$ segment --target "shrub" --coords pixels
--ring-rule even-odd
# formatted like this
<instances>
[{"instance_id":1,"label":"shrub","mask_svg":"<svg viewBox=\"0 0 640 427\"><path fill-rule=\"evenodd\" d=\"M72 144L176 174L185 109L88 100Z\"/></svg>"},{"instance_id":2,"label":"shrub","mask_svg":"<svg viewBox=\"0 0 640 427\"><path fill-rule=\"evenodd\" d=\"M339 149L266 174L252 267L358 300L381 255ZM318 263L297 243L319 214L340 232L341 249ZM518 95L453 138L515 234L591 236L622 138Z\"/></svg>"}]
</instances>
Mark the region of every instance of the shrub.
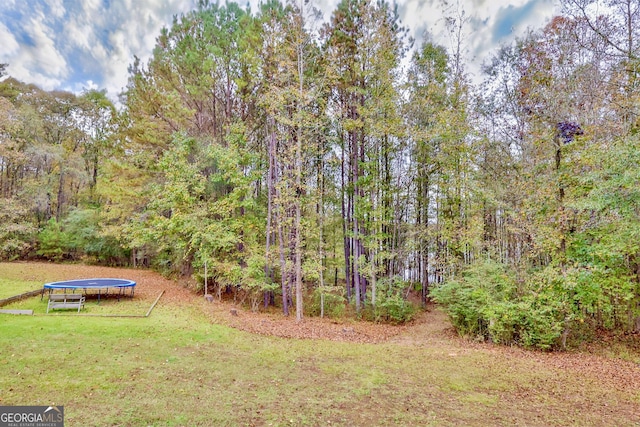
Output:
<instances>
[{"instance_id":1,"label":"shrub","mask_svg":"<svg viewBox=\"0 0 640 427\"><path fill-rule=\"evenodd\" d=\"M566 302L561 298L553 284L555 279L545 269L545 274L535 275L519 289L514 277L508 273L506 266L490 261L483 261L470 266L458 280L450 280L431 290L431 298L444 306L454 326L460 334L488 340L503 344L515 344L543 349L548 349L556 345L565 328L567 313Z\"/></svg>"},{"instance_id":2,"label":"shrub","mask_svg":"<svg viewBox=\"0 0 640 427\"><path fill-rule=\"evenodd\" d=\"M376 285L376 303L374 307L371 303L371 292L367 294L368 300L367 308L364 312L364 316L376 322L382 322L396 324L402 324L411 321L417 312L417 307L405 298L406 293L411 284L397 277L392 278L383 278L378 281Z\"/></svg>"},{"instance_id":3,"label":"shrub","mask_svg":"<svg viewBox=\"0 0 640 427\"><path fill-rule=\"evenodd\" d=\"M344 288L342 287L325 286L325 289L314 288L310 303L305 307L308 314L312 316L320 316L322 309L322 297L324 293L324 316L335 319L344 317L346 310L345 303Z\"/></svg>"},{"instance_id":4,"label":"shrub","mask_svg":"<svg viewBox=\"0 0 640 427\"><path fill-rule=\"evenodd\" d=\"M0 260L13 260L21 258L28 254L33 248L37 229L29 218L29 213L27 208L21 205L14 199L9 199L5 198L0 201L0 224L3 224L0 228Z\"/></svg>"},{"instance_id":5,"label":"shrub","mask_svg":"<svg viewBox=\"0 0 640 427\"><path fill-rule=\"evenodd\" d=\"M128 257L125 251L113 237L101 235L100 217L98 209L76 209L69 212L68 216L59 222L52 217L38 235L39 246L37 254L47 259L58 261L66 259L85 259L92 262L114 265L125 264Z\"/></svg>"},{"instance_id":6,"label":"shrub","mask_svg":"<svg viewBox=\"0 0 640 427\"><path fill-rule=\"evenodd\" d=\"M463 272L460 278L449 280L431 290L430 294L433 299L444 306L455 328L463 335L471 335L477 337L505 342L512 339L515 332L515 327L509 324L516 317L510 304L513 300L516 289L515 279L508 274L505 267L492 261L485 261L471 266Z\"/></svg>"},{"instance_id":7,"label":"shrub","mask_svg":"<svg viewBox=\"0 0 640 427\"><path fill-rule=\"evenodd\" d=\"M55 220L55 218L51 218L46 224L46 226L38 233L39 248L38 246L37 254L49 260L60 261L70 256L71 244L71 236L64 231L60 223Z\"/></svg>"}]
</instances>

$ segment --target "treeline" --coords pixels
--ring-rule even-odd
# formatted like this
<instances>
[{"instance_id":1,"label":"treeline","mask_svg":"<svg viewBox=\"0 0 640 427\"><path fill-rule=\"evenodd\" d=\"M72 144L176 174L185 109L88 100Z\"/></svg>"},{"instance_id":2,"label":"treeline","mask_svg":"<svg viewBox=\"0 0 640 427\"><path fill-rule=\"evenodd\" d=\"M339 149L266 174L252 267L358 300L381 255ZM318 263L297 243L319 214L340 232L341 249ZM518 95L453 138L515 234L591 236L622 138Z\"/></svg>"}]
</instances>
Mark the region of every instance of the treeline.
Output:
<instances>
[{"instance_id":1,"label":"treeline","mask_svg":"<svg viewBox=\"0 0 640 427\"><path fill-rule=\"evenodd\" d=\"M133 62L119 110L99 91L80 94L46 92L8 77L0 83L0 257L7 259L41 258L151 267L173 274L193 275L203 284L206 264L208 288L219 294L228 289L254 309L275 304L285 313L338 315L347 300L356 313L377 320L404 322L416 311L409 297L417 295L424 305L432 297L445 306L460 332L500 342L547 348L590 337L598 330L628 331L640 329L639 150L638 8L633 1L608 1L608 9L597 9L595 1L565 0L565 14L505 47L486 61L484 84L473 85L465 73L462 48L452 52L429 41L413 47L394 9L385 2L344 0L323 24L313 9L268 1L255 12L231 3L220 5L202 1L197 9L179 17L159 35L151 60Z\"/></svg>"}]
</instances>

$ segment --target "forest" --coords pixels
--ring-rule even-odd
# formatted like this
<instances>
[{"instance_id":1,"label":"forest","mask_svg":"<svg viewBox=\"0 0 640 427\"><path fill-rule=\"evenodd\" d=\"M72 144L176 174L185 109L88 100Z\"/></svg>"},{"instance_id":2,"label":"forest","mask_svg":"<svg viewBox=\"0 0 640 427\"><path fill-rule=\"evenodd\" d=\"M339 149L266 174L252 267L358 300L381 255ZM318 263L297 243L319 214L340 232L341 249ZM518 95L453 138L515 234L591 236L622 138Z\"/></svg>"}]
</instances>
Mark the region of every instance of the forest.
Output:
<instances>
[{"instance_id":1,"label":"forest","mask_svg":"<svg viewBox=\"0 0 640 427\"><path fill-rule=\"evenodd\" d=\"M562 0L563 12L541 28L533 29L484 60L482 81L471 80L465 67L464 39L447 49L427 38L417 45L408 35L392 5L384 1L343 0L323 22L314 8L268 0L255 11L232 2L222 4L201 0L195 10L174 18L173 24L160 32L150 61L132 60L127 86L116 102L103 91L90 89L80 94L43 90L5 75L0 84L0 260L80 261L95 264L153 268L167 275L192 276L203 291L206 271L207 289L216 296L229 293L254 311L273 306L301 321L304 316L341 316L348 312L373 321L404 323L431 300L443 306L459 333L504 344L545 349L564 348L575 339L591 340L599 332L640 333L640 3L635 0ZM447 20L452 35L459 35L463 21L454 17Z\"/></svg>"}]
</instances>

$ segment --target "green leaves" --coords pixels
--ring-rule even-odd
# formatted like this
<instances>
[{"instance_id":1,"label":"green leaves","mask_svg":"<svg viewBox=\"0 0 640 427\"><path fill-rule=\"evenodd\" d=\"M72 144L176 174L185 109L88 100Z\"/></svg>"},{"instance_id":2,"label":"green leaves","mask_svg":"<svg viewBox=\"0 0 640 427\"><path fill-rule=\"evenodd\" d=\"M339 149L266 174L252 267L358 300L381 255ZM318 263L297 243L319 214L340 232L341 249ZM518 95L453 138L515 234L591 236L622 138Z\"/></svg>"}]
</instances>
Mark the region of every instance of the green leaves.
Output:
<instances>
[{"instance_id":1,"label":"green leaves","mask_svg":"<svg viewBox=\"0 0 640 427\"><path fill-rule=\"evenodd\" d=\"M13 260L22 258L29 254L33 249L35 245L35 237L37 229L26 206L16 199L10 198L2 198L0 201L0 227L0 259L5 260Z\"/></svg>"},{"instance_id":2,"label":"green leaves","mask_svg":"<svg viewBox=\"0 0 640 427\"><path fill-rule=\"evenodd\" d=\"M524 284L518 284L507 266L490 261L482 261L468 267L460 278L449 280L432 290L431 295L437 302L444 305L456 329L462 334L503 344L516 344L544 349L548 349L558 345L558 339L563 331L566 308L562 301L563 292L558 292L554 284L558 283L556 275L538 274ZM550 269L543 273L551 273Z\"/></svg>"}]
</instances>

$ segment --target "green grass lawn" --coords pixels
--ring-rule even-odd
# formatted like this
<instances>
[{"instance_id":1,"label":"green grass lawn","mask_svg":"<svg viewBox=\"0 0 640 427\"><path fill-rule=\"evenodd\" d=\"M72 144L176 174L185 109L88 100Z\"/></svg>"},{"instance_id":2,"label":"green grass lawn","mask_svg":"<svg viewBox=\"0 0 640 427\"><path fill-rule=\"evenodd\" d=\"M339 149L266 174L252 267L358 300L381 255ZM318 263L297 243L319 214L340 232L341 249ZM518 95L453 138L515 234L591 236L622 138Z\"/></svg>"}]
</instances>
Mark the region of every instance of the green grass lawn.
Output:
<instances>
[{"instance_id":1,"label":"green grass lawn","mask_svg":"<svg viewBox=\"0 0 640 427\"><path fill-rule=\"evenodd\" d=\"M35 271L26 263L0 263L0 300L35 290L42 289L44 283L48 281L54 281L57 279L47 279L47 271ZM103 296L99 300L95 292L90 292L81 311L82 315L126 315L143 316L147 313L152 301L135 298L129 298L129 290L125 296L119 299L113 295L113 291L105 298L103 290ZM7 304L0 308L10 310L32 310L35 315L47 313L47 295L45 291L44 297L28 298ZM77 310L58 310L50 311L49 315L56 315L60 316L74 314Z\"/></svg>"},{"instance_id":2,"label":"green grass lawn","mask_svg":"<svg viewBox=\"0 0 640 427\"><path fill-rule=\"evenodd\" d=\"M30 263L0 263L0 300L30 291L42 288L44 283L56 280L49 276L49 272L44 269L38 268L34 268Z\"/></svg>"},{"instance_id":3,"label":"green grass lawn","mask_svg":"<svg viewBox=\"0 0 640 427\"><path fill-rule=\"evenodd\" d=\"M0 279L0 299L4 299L41 288L43 284L41 282L24 280L14 279Z\"/></svg>"},{"instance_id":4,"label":"green grass lawn","mask_svg":"<svg viewBox=\"0 0 640 427\"><path fill-rule=\"evenodd\" d=\"M467 346L460 340L413 343L357 344L315 340L296 340L259 336L210 323L203 313L204 302L181 308L161 301L148 318L122 318L45 315L27 316L0 315L0 405L65 405L65 426L303 426L379 426L522 425L533 426L598 425L637 426L640 422L640 390L630 391L581 372L549 366L525 352L486 346ZM39 297L21 303L41 311Z\"/></svg>"},{"instance_id":5,"label":"green grass lawn","mask_svg":"<svg viewBox=\"0 0 640 427\"><path fill-rule=\"evenodd\" d=\"M120 315L144 316L152 304L149 300L143 300L136 298L123 297L119 299L112 296L105 298L98 299L95 295L92 295L85 300L84 306L81 310L80 315L103 315L107 316ZM47 314L47 307L48 303L47 292L43 298L39 296L25 299L8 304L1 309L33 310L34 315ZM65 316L77 314L77 309L67 309L65 310L50 310L48 316Z\"/></svg>"}]
</instances>

